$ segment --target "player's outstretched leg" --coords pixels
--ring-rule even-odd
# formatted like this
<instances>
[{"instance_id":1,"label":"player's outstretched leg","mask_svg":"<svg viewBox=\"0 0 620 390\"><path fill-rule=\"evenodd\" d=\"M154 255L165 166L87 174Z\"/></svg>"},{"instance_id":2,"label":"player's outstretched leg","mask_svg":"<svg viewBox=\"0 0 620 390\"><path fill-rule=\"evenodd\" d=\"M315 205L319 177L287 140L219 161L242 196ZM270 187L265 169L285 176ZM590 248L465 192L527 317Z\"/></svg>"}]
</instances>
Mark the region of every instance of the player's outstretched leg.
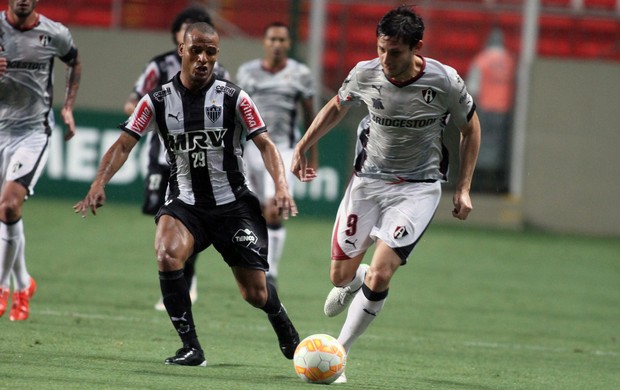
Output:
<instances>
[{"instance_id":1,"label":"player's outstretched leg","mask_svg":"<svg viewBox=\"0 0 620 390\"><path fill-rule=\"evenodd\" d=\"M326 316L333 317L343 312L349 305L363 284L365 276L369 266L361 263L357 270L355 278L348 284L344 286L332 288L326 299L324 306L324 312Z\"/></svg>"},{"instance_id":2,"label":"player's outstretched leg","mask_svg":"<svg viewBox=\"0 0 620 390\"><path fill-rule=\"evenodd\" d=\"M189 294L189 290L184 275L183 269L175 271L159 272L161 290L166 310L173 325L184 346L178 350L174 356L165 359L165 364L172 365L195 366L206 366L207 362L197 336L191 308L191 302Z\"/></svg>"},{"instance_id":3,"label":"player's outstretched leg","mask_svg":"<svg viewBox=\"0 0 620 390\"><path fill-rule=\"evenodd\" d=\"M281 351L286 358L292 360L294 355L295 350L300 342L299 335L294 326L289 318L284 306L281 306L280 311L275 314L269 314L268 318L274 330L277 335L280 348Z\"/></svg>"}]
</instances>

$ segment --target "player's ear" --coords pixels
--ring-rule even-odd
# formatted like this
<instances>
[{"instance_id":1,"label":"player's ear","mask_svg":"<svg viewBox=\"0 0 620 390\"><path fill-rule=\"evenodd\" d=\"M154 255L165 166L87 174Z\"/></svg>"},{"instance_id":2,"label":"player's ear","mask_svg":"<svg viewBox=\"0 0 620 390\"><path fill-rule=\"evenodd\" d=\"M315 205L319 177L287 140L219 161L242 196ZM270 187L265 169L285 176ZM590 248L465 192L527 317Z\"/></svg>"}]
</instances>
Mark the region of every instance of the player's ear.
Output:
<instances>
[{"instance_id":1,"label":"player's ear","mask_svg":"<svg viewBox=\"0 0 620 390\"><path fill-rule=\"evenodd\" d=\"M178 48L178 52L179 56L183 57L184 44L182 41L180 44L179 42Z\"/></svg>"},{"instance_id":2,"label":"player's ear","mask_svg":"<svg viewBox=\"0 0 620 390\"><path fill-rule=\"evenodd\" d=\"M424 44L423 40L419 40L417 44L415 45L414 50L415 51L420 51L422 48Z\"/></svg>"}]
</instances>

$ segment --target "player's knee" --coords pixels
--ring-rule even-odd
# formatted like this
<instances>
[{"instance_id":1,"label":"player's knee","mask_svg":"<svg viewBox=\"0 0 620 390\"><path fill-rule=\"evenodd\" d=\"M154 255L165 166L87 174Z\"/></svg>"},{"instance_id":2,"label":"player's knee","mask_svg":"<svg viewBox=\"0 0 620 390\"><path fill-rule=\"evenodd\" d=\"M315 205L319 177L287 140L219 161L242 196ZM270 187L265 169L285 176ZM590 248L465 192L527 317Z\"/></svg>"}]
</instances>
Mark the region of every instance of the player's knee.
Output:
<instances>
[{"instance_id":1,"label":"player's knee","mask_svg":"<svg viewBox=\"0 0 620 390\"><path fill-rule=\"evenodd\" d=\"M393 275L393 273L388 269L384 269L380 268L378 269L374 269L371 267L368 271L365 278L365 284L373 291L382 291L386 290L389 286L390 281Z\"/></svg>"},{"instance_id":2,"label":"player's knee","mask_svg":"<svg viewBox=\"0 0 620 390\"><path fill-rule=\"evenodd\" d=\"M167 251L165 247L159 246L156 250L156 256L159 270L164 271L170 271L177 270L183 268L183 260L174 255Z\"/></svg>"},{"instance_id":3,"label":"player's knee","mask_svg":"<svg viewBox=\"0 0 620 390\"><path fill-rule=\"evenodd\" d=\"M4 200L0 202L0 220L6 223L16 222L21 216L21 206L22 202L20 202L13 198L4 199Z\"/></svg>"},{"instance_id":4,"label":"player's knee","mask_svg":"<svg viewBox=\"0 0 620 390\"><path fill-rule=\"evenodd\" d=\"M267 290L266 288L262 289L256 288L250 288L248 289L241 289L241 293L244 300L254 307L258 308L262 308L266 304L268 296Z\"/></svg>"}]
</instances>

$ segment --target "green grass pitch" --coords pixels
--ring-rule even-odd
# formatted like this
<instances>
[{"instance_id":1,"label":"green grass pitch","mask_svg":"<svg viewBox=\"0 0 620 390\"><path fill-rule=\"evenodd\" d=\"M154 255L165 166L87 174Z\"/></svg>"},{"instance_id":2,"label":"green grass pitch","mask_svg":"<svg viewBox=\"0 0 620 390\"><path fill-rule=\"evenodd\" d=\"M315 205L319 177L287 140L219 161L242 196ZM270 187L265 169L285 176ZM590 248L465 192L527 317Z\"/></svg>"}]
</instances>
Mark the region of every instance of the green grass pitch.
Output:
<instances>
[{"instance_id":1,"label":"green grass pitch","mask_svg":"<svg viewBox=\"0 0 620 390\"><path fill-rule=\"evenodd\" d=\"M349 383L335 387L359 389L620 389L620 244L619 240L471 228L465 223L457 227L432 225L408 262L395 275L385 309L351 351L347 368ZM306 389L311 388L296 377L291 362L281 357L276 338L264 314L242 301L230 271L213 248L201 253L197 266L199 297L193 312L209 364L206 368L166 367L162 361L181 345L166 315L152 308L160 293L153 247L154 222L141 214L137 205L107 203L96 217L80 218L71 210L72 202L34 197L26 203L24 212L29 270L40 286L31 303L31 319L20 323L10 322L6 313L0 320L0 389ZM281 267L280 295L302 337L316 332L337 335L345 315L327 319L322 312L323 301L331 286L328 279L331 220L300 216L288 221L288 239Z\"/></svg>"}]
</instances>

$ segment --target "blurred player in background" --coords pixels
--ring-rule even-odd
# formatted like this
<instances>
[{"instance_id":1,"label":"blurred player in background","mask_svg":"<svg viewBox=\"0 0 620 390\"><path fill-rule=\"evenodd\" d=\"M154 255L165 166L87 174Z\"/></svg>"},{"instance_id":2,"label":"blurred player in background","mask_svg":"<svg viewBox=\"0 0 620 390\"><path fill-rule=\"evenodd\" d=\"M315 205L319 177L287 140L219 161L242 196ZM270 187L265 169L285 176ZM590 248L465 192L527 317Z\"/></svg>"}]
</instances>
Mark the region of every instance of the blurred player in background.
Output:
<instances>
[{"instance_id":1,"label":"blurred player in background","mask_svg":"<svg viewBox=\"0 0 620 390\"><path fill-rule=\"evenodd\" d=\"M287 56L291 47L290 31L288 26L280 22L273 22L265 28L263 38L264 57L244 63L240 66L236 77L238 85L250 94L258 107L268 127L270 136L278 148L285 163L289 183L293 183L294 177L289 167L295 143L300 139L301 133L298 127L298 112L301 107L304 128L308 128L314 117L313 99L315 92L315 88L310 69L305 65ZM275 188L269 174L263 169L260 151L250 142L244 152L250 187L260 200L264 216L267 222L269 241L268 261L270 266L267 277L276 283L279 265L285 242L286 230L282 223L282 218L274 201ZM316 170L318 166L318 152L316 147L311 147L309 166Z\"/></svg>"},{"instance_id":2,"label":"blurred player in background","mask_svg":"<svg viewBox=\"0 0 620 390\"><path fill-rule=\"evenodd\" d=\"M124 106L125 115L131 115L139 100L151 90L169 81L180 69L181 60L178 51L178 46L182 41L186 27L190 24L198 22L203 22L213 25L212 21L209 15L202 7L195 6L184 9L176 16L171 27L172 39L175 45L174 49L156 56L148 62L143 72L136 82L133 90ZM170 174L170 168L166 158L165 150L157 134L150 132L146 139L148 151L148 163L144 191L144 200L142 208L143 213L149 215L155 215L164 202ZM190 286L190 295L194 303L197 299L198 295L195 271L196 255L193 255L185 264L185 276ZM228 71L217 62L214 72L216 77L226 79L230 78ZM162 297L155 305L155 309L161 311L165 310Z\"/></svg>"},{"instance_id":3,"label":"blurred player in background","mask_svg":"<svg viewBox=\"0 0 620 390\"><path fill-rule=\"evenodd\" d=\"M105 186L122 166L141 137L155 130L163 140L171 166L168 196L156 217L155 251L157 258L161 290L168 315L183 344L175 355L166 359L165 364L205 367L207 363L196 333L188 284L184 276L184 264L191 255L213 245L230 267L242 296L251 305L264 311L277 335L281 352L290 360L299 341L299 336L280 301L275 286L266 280L268 243L266 226L258 200L247 187L242 156L242 136L254 142L262 153L264 166L270 173L276 185L276 202L285 219L297 214L297 208L288 190L283 162L275 145L270 139L261 116L250 96L232 82L215 78L214 69L219 53L219 35L207 22L189 25L179 49L182 60L181 71L173 79L145 95L123 127L120 137L103 156L98 172L85 198L74 206L75 211L85 216L89 209L94 213L105 201Z\"/></svg>"},{"instance_id":4,"label":"blurred player in background","mask_svg":"<svg viewBox=\"0 0 620 390\"><path fill-rule=\"evenodd\" d=\"M348 352L358 337L362 335L384 306L392 277L399 267L406 264L409 256L429 225L440 201L441 183L447 179L447 150L442 143L443 132L449 119L461 132L459 176L453 200L453 216L464 221L471 210L470 187L480 143L480 127L473 100L468 93L462 80L454 69L435 60L418 55L423 43L424 23L411 8L404 6L389 11L381 20L376 29L378 58L360 62L351 71L338 92L322 109L295 149L292 168L301 181L313 180L315 173L308 169L305 155L309 148L341 121L353 104L365 104L370 117L360 124L357 156L355 162L355 174L350 181L338 211L333 232L330 277L334 287L327 297L324 309L327 316L335 316L350 307L338 338ZM361 264L365 253L374 242L376 246L370 265ZM347 382L344 373L337 381Z\"/></svg>"},{"instance_id":5,"label":"blurred player in background","mask_svg":"<svg viewBox=\"0 0 620 390\"><path fill-rule=\"evenodd\" d=\"M9 317L13 321L26 320L29 316L29 302L36 289L36 283L27 270L25 256L25 241L22 217L22 207L27 197L31 195L47 160L50 136L54 123L52 107L53 65L55 56L59 58L68 66L65 98L60 114L67 128L64 139L68 142L75 134L73 108L80 82L81 68L78 53L69 30L63 25L49 19L35 11L38 0L9 0L8 10L0 13L0 235L0 317L5 313L8 303L12 274L13 278L12 304Z\"/></svg>"},{"instance_id":6,"label":"blurred player in background","mask_svg":"<svg viewBox=\"0 0 620 390\"><path fill-rule=\"evenodd\" d=\"M510 142L515 85L516 65L515 59L505 46L502 29L495 27L491 32L484 49L473 60L466 80L469 92L475 100L477 105L477 112L481 125L484 129L485 135L481 141L481 146L477 164L473 190L477 191L498 192L502 193L508 191L508 179L510 152Z\"/></svg>"}]
</instances>

